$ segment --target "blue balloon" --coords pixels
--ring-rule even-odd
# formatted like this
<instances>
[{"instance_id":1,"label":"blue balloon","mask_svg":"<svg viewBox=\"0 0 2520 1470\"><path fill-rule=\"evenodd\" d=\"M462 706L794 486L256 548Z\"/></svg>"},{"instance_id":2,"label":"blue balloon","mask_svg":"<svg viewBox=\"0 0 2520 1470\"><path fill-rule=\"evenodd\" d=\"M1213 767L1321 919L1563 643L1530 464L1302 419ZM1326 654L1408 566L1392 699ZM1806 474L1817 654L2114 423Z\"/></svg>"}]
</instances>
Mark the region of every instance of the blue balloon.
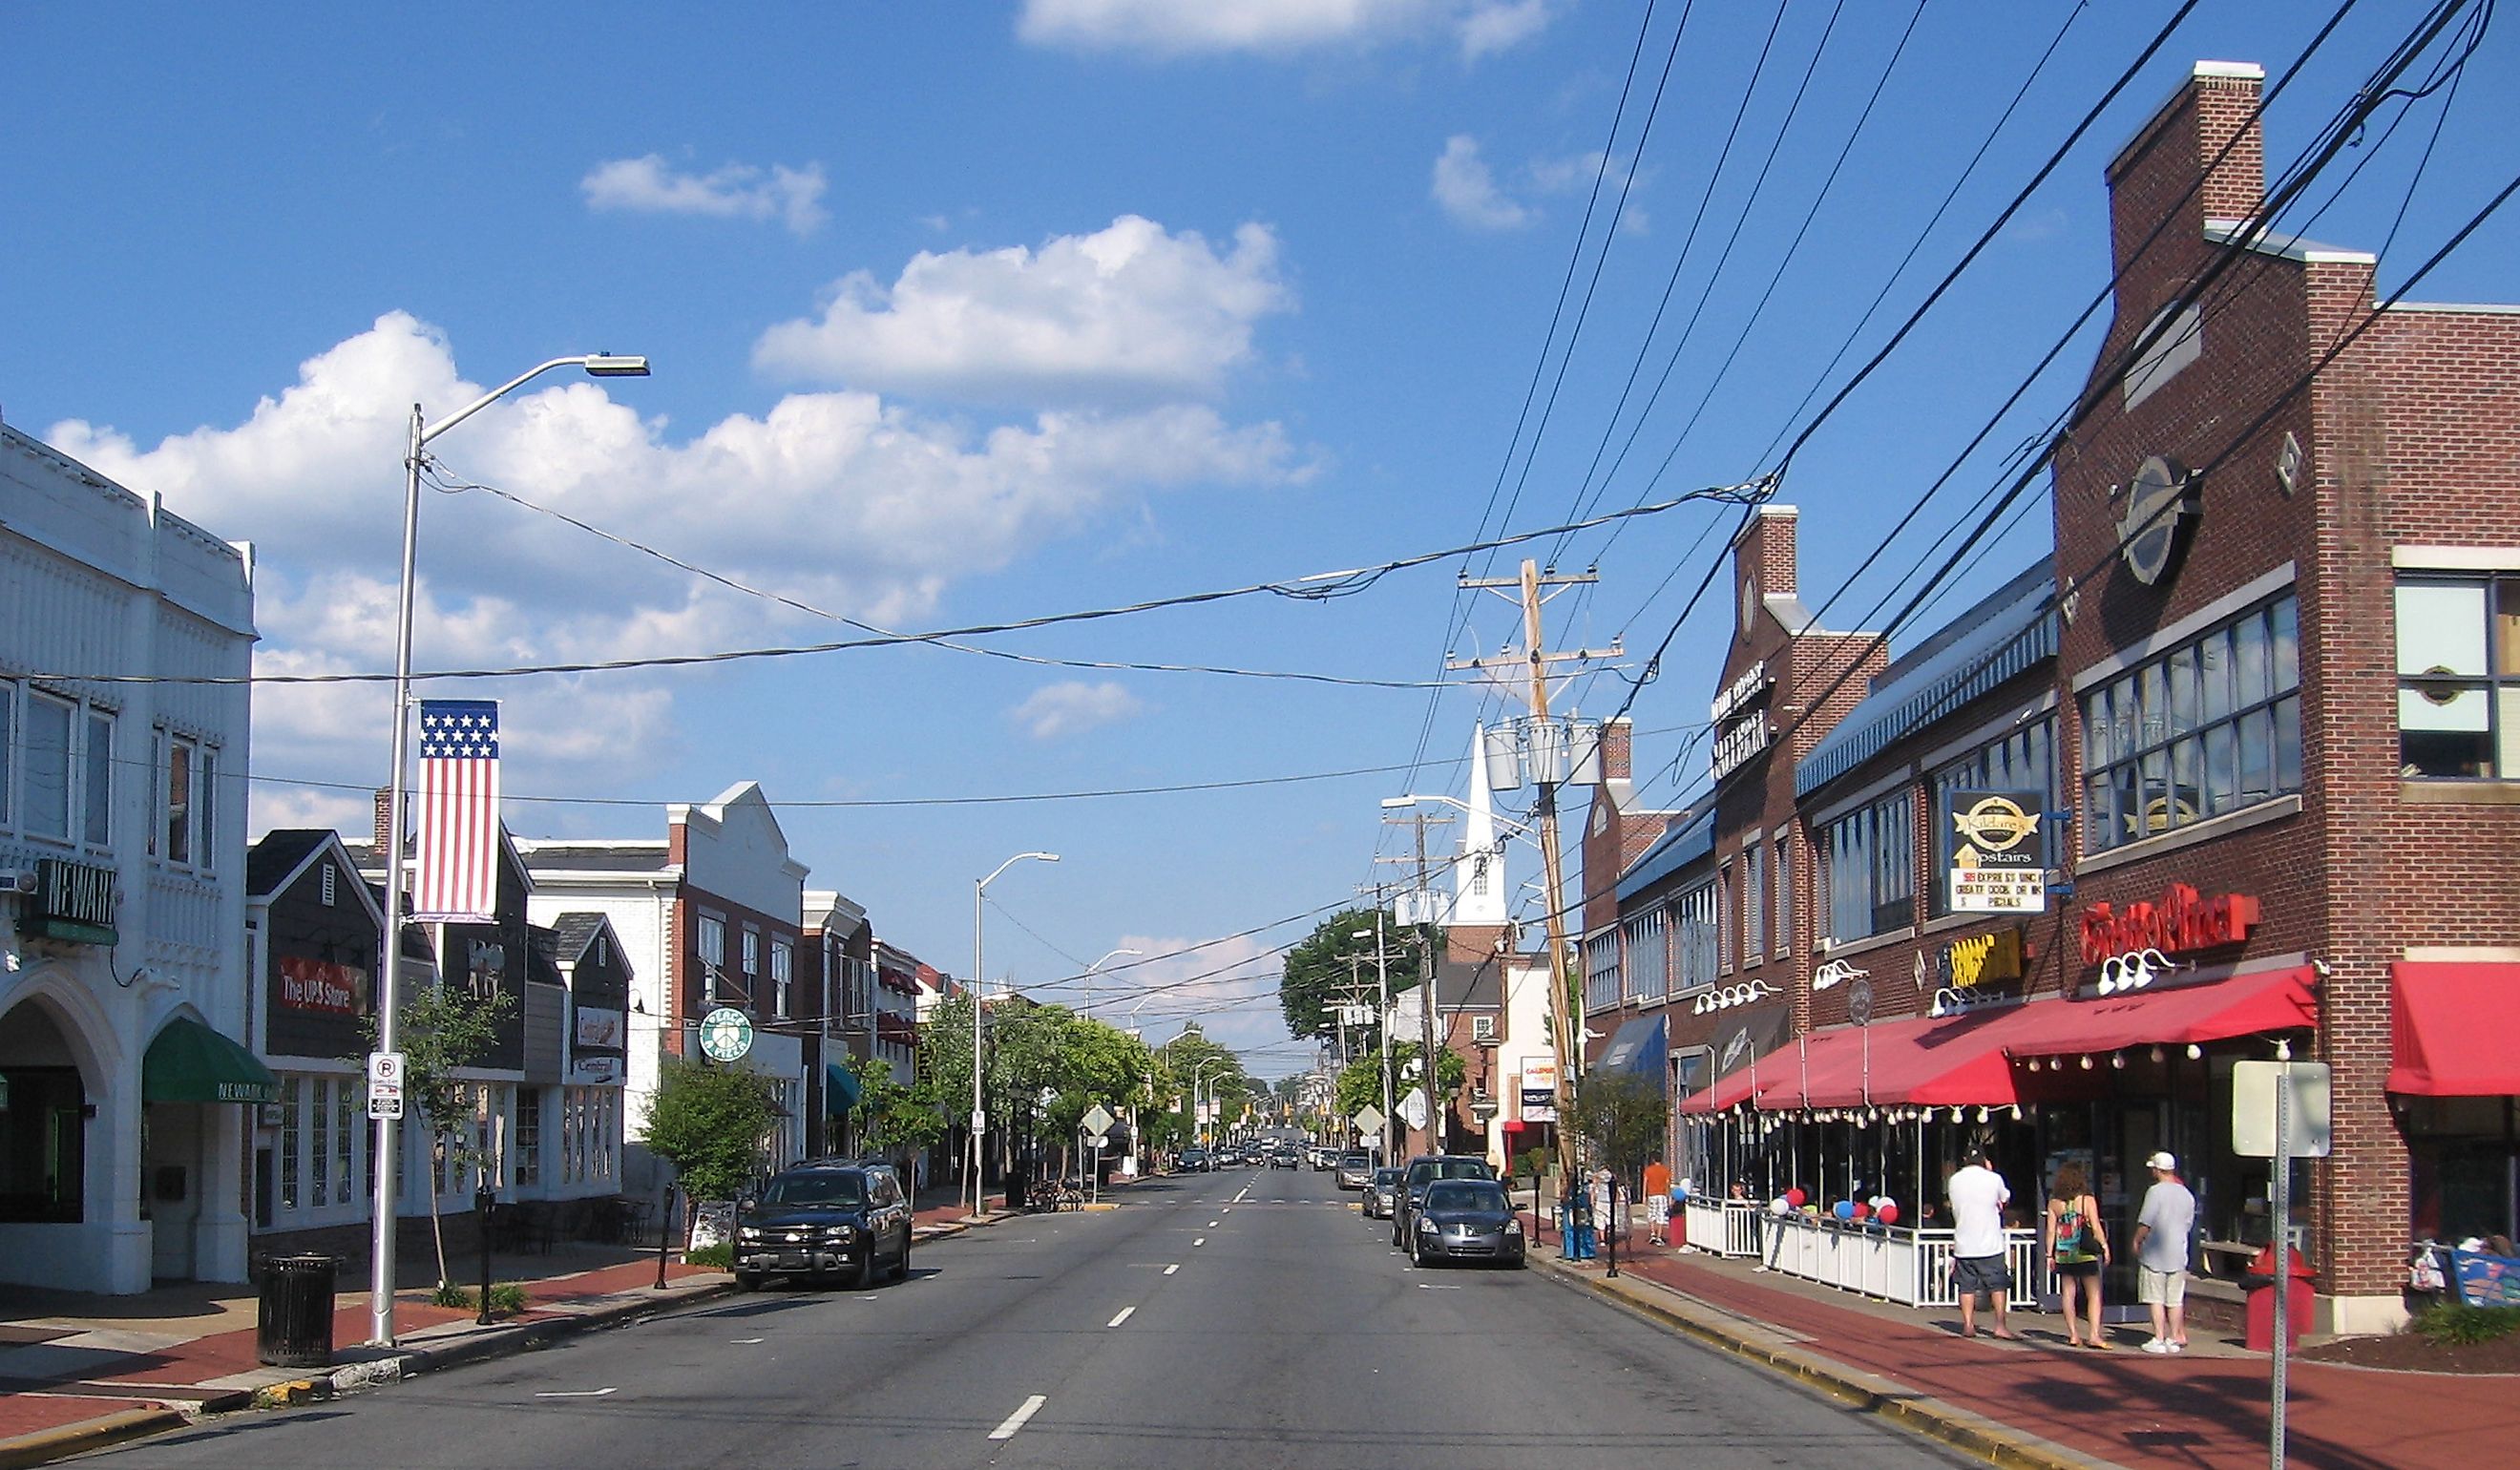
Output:
<instances>
[{"instance_id":1,"label":"blue balloon","mask_svg":"<svg viewBox=\"0 0 2520 1470\"><path fill-rule=\"evenodd\" d=\"M1842 1221L1852 1221L1854 1213L1854 1204L1852 1200L1840 1200L1833 1206L1835 1217Z\"/></svg>"}]
</instances>

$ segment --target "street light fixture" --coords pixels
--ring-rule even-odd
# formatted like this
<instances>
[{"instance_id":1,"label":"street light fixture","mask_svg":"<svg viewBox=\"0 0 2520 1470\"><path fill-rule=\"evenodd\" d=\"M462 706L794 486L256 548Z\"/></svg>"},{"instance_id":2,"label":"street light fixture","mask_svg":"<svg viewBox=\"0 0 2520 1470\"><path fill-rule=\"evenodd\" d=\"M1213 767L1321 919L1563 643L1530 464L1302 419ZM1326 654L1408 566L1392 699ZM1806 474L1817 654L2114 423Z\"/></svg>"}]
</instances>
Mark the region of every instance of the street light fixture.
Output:
<instances>
[{"instance_id":1,"label":"street light fixture","mask_svg":"<svg viewBox=\"0 0 2520 1470\"><path fill-rule=\"evenodd\" d=\"M985 991L985 972L983 962L983 930L984 897L987 886L1015 863L1030 860L1056 864L1060 861L1058 854L1031 850L1011 857L974 884L974 956L972 985L972 1105L970 1117L970 1210L983 1214L981 1179L984 1157L982 1142L986 1122L982 1099L982 1054L981 1016Z\"/></svg>"},{"instance_id":2,"label":"street light fixture","mask_svg":"<svg viewBox=\"0 0 2520 1470\"><path fill-rule=\"evenodd\" d=\"M1084 996L1081 1013L1087 1019L1091 1018L1093 989L1092 984L1093 975L1102 965L1111 959L1122 956L1143 957L1146 952L1133 948L1116 948L1102 956L1084 970Z\"/></svg>"},{"instance_id":3,"label":"street light fixture","mask_svg":"<svg viewBox=\"0 0 2520 1470\"><path fill-rule=\"evenodd\" d=\"M378 1051L398 1051L399 939L403 922L402 841L406 813L420 478L427 446L437 437L519 386L548 372L574 366L597 378L647 377L650 371L647 357L597 353L556 358L532 368L433 423L427 422L421 404L413 404L406 459L406 483L396 630L396 669L393 684L392 767L388 791L388 826L381 858L384 869L385 911L378 970ZM388 1348L395 1344L394 1301L397 1194L395 1170L401 1140L398 1117L377 1119L372 1166L374 1213L372 1224L371 1343Z\"/></svg>"}]
</instances>

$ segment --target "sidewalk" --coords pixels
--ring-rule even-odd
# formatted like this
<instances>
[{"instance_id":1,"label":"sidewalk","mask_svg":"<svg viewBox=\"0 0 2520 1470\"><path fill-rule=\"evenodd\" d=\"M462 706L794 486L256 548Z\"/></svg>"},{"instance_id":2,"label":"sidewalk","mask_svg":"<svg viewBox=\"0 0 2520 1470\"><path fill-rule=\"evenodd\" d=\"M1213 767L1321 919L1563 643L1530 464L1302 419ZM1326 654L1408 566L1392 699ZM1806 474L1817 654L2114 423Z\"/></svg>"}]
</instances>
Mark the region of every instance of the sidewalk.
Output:
<instances>
[{"instance_id":1,"label":"sidewalk","mask_svg":"<svg viewBox=\"0 0 2520 1470\"><path fill-rule=\"evenodd\" d=\"M1604 1262L1565 1263L1535 1238L1532 1263L1725 1349L1751 1358L1976 1454L2012 1464L2254 1467L2267 1463L2271 1359L2191 1323L2188 1353L2161 1358L2138 1350L2149 1329L2112 1328L2115 1353L2068 1349L2059 1315L2015 1311L2010 1320L2021 1342L1958 1338L1957 1309L1916 1311L1753 1270L1755 1264L1643 1245L1641 1229L1621 1243L1618 1279L1605 1279ZM2505 1376L2396 1373L2294 1360L2288 1370L2287 1450L2292 1463L2328 1470L2498 1463L2520 1437L2520 1384Z\"/></svg>"},{"instance_id":2,"label":"sidewalk","mask_svg":"<svg viewBox=\"0 0 2520 1470\"><path fill-rule=\"evenodd\" d=\"M257 1288L246 1284L183 1283L127 1298L0 1286L0 1470L42 1462L180 1425L195 1414L299 1401L462 1361L732 1289L731 1276L672 1262L664 1290L657 1290L655 1253L622 1247L577 1247L495 1261L495 1280L522 1285L529 1305L521 1314L479 1327L472 1312L432 1306L428 1287L396 1293L397 1349L366 1349L370 1320L363 1281L338 1282L333 1368L269 1368L256 1361ZM405 1262L402 1280L433 1281L434 1262Z\"/></svg>"}]
</instances>

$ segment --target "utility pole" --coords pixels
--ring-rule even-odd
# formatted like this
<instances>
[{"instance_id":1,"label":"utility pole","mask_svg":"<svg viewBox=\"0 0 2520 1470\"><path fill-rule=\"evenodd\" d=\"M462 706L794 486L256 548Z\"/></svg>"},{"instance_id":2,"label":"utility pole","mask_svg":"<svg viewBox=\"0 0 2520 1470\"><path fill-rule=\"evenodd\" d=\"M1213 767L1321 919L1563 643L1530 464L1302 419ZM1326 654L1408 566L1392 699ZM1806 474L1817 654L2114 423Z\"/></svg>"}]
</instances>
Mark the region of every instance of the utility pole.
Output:
<instances>
[{"instance_id":1,"label":"utility pole","mask_svg":"<svg viewBox=\"0 0 2520 1470\"><path fill-rule=\"evenodd\" d=\"M1519 658L1448 661L1448 669L1501 670L1521 664L1533 730L1548 732L1549 747L1560 760L1534 762L1535 813L1541 835L1546 911L1544 921L1552 988L1552 1039L1557 1054L1555 1141L1561 1187L1576 1180L1578 1162L1567 1126L1582 1062L1583 1001L1578 971L1571 962L1566 935L1560 841L1556 817L1556 786L1568 776L1562 760L1567 744L1561 730L1551 722L1551 685L1552 666L1620 656L1624 650L1616 640L1607 650L1546 651L1541 609L1552 590L1598 581L1593 571L1572 575L1542 572L1535 561L1524 560L1515 579L1462 579L1461 586L1511 595L1523 611L1524 648Z\"/></svg>"},{"instance_id":2,"label":"utility pole","mask_svg":"<svg viewBox=\"0 0 2520 1470\"><path fill-rule=\"evenodd\" d=\"M1428 1152L1440 1152L1438 1059L1435 1017L1438 1003L1437 958L1426 936L1432 905L1426 843L1426 827L1450 824L1450 817L1430 817L1421 811L1413 811L1406 819L1385 817L1387 825L1405 823L1414 828L1414 855L1394 858L1376 858L1377 863L1413 864L1420 938L1421 971L1420 983L1421 1018L1421 1093L1427 1110Z\"/></svg>"}]
</instances>

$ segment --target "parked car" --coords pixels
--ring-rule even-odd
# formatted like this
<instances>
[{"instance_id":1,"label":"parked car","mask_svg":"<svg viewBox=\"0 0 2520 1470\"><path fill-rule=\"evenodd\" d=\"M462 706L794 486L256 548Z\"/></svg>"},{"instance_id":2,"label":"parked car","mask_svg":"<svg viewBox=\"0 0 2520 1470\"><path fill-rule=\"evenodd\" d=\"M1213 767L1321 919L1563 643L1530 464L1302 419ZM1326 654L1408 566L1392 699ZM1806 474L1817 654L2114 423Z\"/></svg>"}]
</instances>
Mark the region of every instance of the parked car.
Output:
<instances>
[{"instance_id":1,"label":"parked car","mask_svg":"<svg viewBox=\"0 0 2520 1470\"><path fill-rule=\"evenodd\" d=\"M1482 1157L1460 1155L1421 1155L1411 1158L1404 1168L1402 1185L1395 1199L1393 1246L1407 1248L1410 1230L1414 1227L1413 1215L1424 1199L1429 1184L1438 1180L1467 1180L1496 1181L1495 1169Z\"/></svg>"},{"instance_id":2,"label":"parked car","mask_svg":"<svg viewBox=\"0 0 2520 1470\"><path fill-rule=\"evenodd\" d=\"M1392 1217L1403 1170L1395 1166L1384 1166L1373 1170L1363 1189L1362 1210L1368 1219L1387 1219Z\"/></svg>"},{"instance_id":3,"label":"parked car","mask_svg":"<svg viewBox=\"0 0 2520 1470\"><path fill-rule=\"evenodd\" d=\"M1364 1189L1375 1171L1372 1155L1361 1150L1338 1155L1333 1169L1335 1188L1344 1189Z\"/></svg>"},{"instance_id":4,"label":"parked car","mask_svg":"<svg viewBox=\"0 0 2520 1470\"><path fill-rule=\"evenodd\" d=\"M739 1200L732 1256L738 1287L755 1291L773 1275L844 1280L859 1287L872 1283L882 1269L896 1281L908 1277L913 1231L911 1206L895 1170L886 1164L819 1161L788 1168L770 1179L757 1194Z\"/></svg>"},{"instance_id":5,"label":"parked car","mask_svg":"<svg viewBox=\"0 0 2520 1470\"><path fill-rule=\"evenodd\" d=\"M1468 1179L1438 1179L1429 1183L1415 1215L1408 1247L1413 1263L1420 1267L1458 1260L1482 1260L1519 1267L1524 1263L1524 1229L1503 1182Z\"/></svg>"}]
</instances>

